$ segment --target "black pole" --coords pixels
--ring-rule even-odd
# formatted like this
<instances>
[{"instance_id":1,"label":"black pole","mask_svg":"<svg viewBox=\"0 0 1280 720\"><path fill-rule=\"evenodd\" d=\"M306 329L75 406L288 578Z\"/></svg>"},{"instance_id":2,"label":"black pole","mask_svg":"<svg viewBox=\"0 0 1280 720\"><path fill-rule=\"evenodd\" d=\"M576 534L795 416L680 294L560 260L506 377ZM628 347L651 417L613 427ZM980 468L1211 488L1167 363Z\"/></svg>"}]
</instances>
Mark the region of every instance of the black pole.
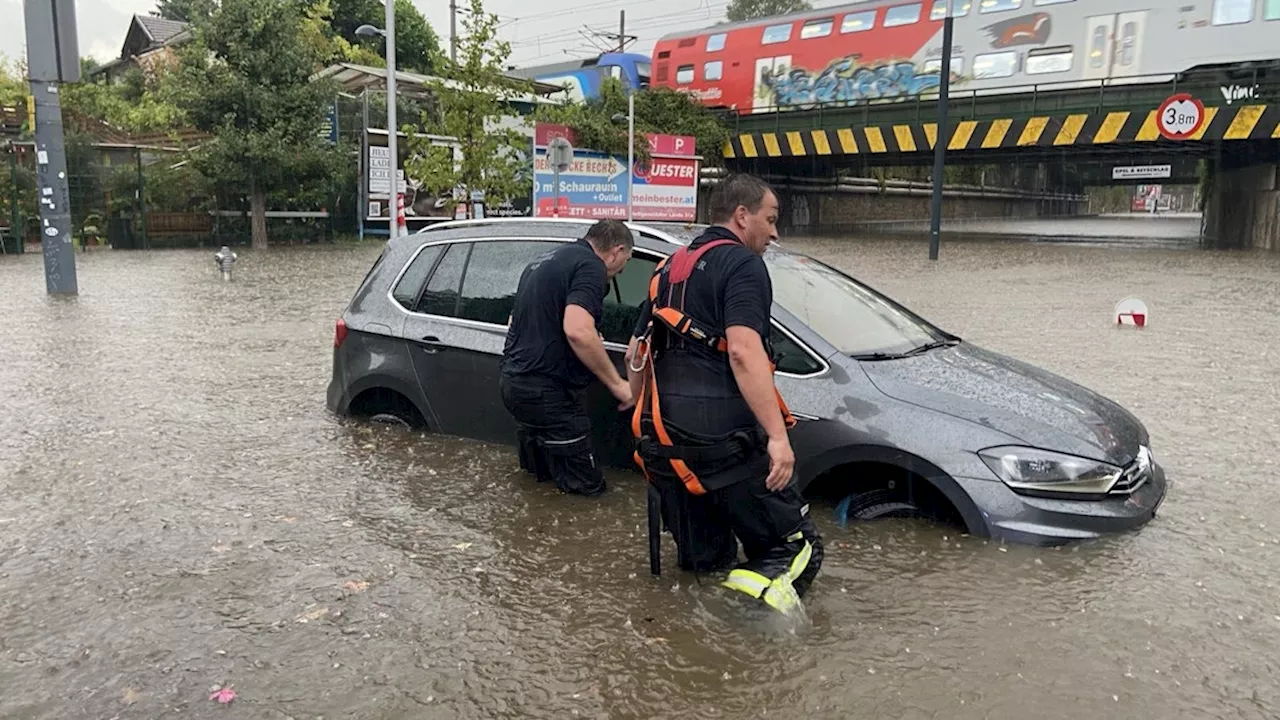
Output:
<instances>
[{"instance_id":1,"label":"black pole","mask_svg":"<svg viewBox=\"0 0 1280 720\"><path fill-rule=\"evenodd\" d=\"M948 107L953 39L953 18L949 1L944 21L940 91L938 103L938 112L932 190L930 260L937 260L939 254L941 217L943 192L943 175L946 149L949 141L948 124Z\"/></svg>"}]
</instances>

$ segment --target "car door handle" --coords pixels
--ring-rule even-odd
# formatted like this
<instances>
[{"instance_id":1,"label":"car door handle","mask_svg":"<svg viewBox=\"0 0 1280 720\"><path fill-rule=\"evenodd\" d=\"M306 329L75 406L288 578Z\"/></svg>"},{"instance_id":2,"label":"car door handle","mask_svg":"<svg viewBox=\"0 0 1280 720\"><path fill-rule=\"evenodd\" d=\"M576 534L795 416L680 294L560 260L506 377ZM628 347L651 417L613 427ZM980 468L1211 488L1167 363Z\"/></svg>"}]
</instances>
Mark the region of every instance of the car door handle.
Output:
<instances>
[{"instance_id":1,"label":"car door handle","mask_svg":"<svg viewBox=\"0 0 1280 720\"><path fill-rule=\"evenodd\" d=\"M419 344L425 354L435 354L445 347L438 336L428 335L420 339Z\"/></svg>"}]
</instances>

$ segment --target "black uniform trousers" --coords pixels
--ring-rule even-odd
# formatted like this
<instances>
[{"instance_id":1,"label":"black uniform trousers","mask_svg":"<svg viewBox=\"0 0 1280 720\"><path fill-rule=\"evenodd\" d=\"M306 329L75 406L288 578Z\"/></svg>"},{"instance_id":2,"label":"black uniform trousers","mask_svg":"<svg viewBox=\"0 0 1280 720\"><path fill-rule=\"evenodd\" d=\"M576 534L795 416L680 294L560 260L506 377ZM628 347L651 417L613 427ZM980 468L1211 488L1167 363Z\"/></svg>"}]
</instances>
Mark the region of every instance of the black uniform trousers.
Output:
<instances>
[{"instance_id":1,"label":"black uniform trousers","mask_svg":"<svg viewBox=\"0 0 1280 720\"><path fill-rule=\"evenodd\" d=\"M664 526L672 533L678 549L678 565L683 570L703 573L727 570L735 566L774 579L787 572L807 541L812 549L809 562L792 583L798 596L803 596L818 573L824 556L822 539L809 515L809 507L800 492L790 485L776 493L765 485L769 472L769 460L766 447L762 442L702 473L695 463L689 463L707 492L703 495L693 495L674 474L664 459L643 457L651 479L660 492ZM666 426L675 443L681 445L704 445L705 439L695 440L667 422ZM737 564L739 541L747 561Z\"/></svg>"},{"instance_id":2,"label":"black uniform trousers","mask_svg":"<svg viewBox=\"0 0 1280 720\"><path fill-rule=\"evenodd\" d=\"M586 388L571 388L548 378L532 375L506 375L500 375L500 389L504 404L517 422L517 439L521 468L536 475L539 482L554 482L562 492L587 496L600 495L606 488L604 476L595 459L590 438L590 423L585 406Z\"/></svg>"}]
</instances>

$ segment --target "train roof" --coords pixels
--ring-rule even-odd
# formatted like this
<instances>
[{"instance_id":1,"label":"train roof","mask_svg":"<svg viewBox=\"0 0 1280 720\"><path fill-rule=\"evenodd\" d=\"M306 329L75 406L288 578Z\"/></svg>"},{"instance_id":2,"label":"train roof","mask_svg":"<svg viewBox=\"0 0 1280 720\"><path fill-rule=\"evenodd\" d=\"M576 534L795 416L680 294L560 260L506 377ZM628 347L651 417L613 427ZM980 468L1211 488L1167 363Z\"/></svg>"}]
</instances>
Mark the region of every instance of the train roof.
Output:
<instances>
[{"instance_id":1,"label":"train roof","mask_svg":"<svg viewBox=\"0 0 1280 720\"><path fill-rule=\"evenodd\" d=\"M507 74L523 78L532 78L538 75L556 72L566 72L596 66L605 58L631 58L639 62L649 62L651 58L647 55L634 53L603 53L598 56L567 61L519 68L507 71Z\"/></svg>"},{"instance_id":2,"label":"train roof","mask_svg":"<svg viewBox=\"0 0 1280 720\"><path fill-rule=\"evenodd\" d=\"M670 33L659 38L658 42L730 31L740 29L773 25L783 21L790 21L823 18L846 12L876 9L904 4L904 0L864 0L862 1L818 8L736 22L725 22L692 30ZM929 0L919 0L925 4L929 4Z\"/></svg>"}]
</instances>

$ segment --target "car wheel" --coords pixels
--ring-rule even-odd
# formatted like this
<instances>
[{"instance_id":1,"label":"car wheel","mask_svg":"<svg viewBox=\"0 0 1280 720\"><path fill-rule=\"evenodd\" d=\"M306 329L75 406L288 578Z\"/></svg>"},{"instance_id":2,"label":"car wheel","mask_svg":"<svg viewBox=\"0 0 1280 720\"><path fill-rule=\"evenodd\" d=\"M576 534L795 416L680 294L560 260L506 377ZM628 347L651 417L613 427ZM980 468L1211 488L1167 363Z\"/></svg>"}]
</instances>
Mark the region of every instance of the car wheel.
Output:
<instances>
[{"instance_id":1,"label":"car wheel","mask_svg":"<svg viewBox=\"0 0 1280 720\"><path fill-rule=\"evenodd\" d=\"M384 412L372 415L368 421L374 424L401 428L407 430L412 429L413 425L410 421L394 413Z\"/></svg>"},{"instance_id":2,"label":"car wheel","mask_svg":"<svg viewBox=\"0 0 1280 720\"><path fill-rule=\"evenodd\" d=\"M916 505L903 499L898 493L888 490L876 490L871 492L858 493L847 496L837 505L835 513L837 522L843 527L851 520L863 522L887 518L910 518L919 517L923 514Z\"/></svg>"}]
</instances>

